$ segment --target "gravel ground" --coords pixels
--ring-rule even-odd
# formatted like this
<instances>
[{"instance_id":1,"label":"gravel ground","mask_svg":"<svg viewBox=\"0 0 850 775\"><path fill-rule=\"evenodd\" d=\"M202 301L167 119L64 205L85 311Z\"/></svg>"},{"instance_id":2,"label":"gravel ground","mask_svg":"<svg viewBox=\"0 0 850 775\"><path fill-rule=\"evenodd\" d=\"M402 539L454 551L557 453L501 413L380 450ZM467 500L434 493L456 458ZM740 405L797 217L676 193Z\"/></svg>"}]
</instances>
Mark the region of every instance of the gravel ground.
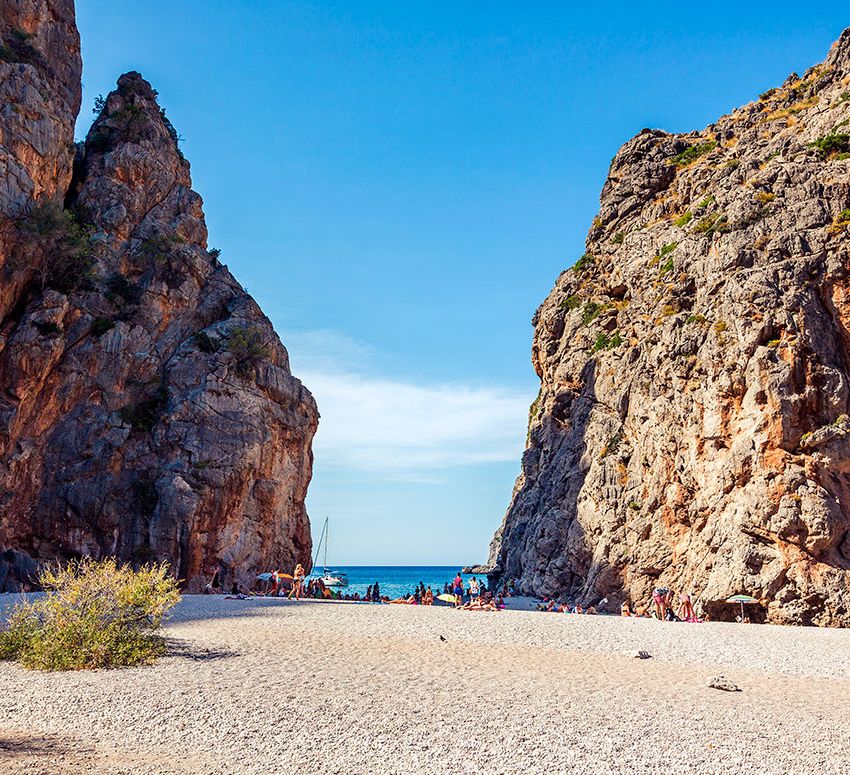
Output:
<instances>
[{"instance_id":1,"label":"gravel ground","mask_svg":"<svg viewBox=\"0 0 850 775\"><path fill-rule=\"evenodd\" d=\"M721 624L690 625L642 620L515 611L476 613L433 608L265 600L227 601L217 597L184 597L167 629L173 654L150 668L63 674L32 673L0 663L0 773L205 773L267 773L298 768L301 773L607 773L849 773L848 721L850 717L850 631ZM706 688L707 677L721 672L743 690L735 694ZM641 648L653 658L639 661L623 654Z\"/></svg>"}]
</instances>

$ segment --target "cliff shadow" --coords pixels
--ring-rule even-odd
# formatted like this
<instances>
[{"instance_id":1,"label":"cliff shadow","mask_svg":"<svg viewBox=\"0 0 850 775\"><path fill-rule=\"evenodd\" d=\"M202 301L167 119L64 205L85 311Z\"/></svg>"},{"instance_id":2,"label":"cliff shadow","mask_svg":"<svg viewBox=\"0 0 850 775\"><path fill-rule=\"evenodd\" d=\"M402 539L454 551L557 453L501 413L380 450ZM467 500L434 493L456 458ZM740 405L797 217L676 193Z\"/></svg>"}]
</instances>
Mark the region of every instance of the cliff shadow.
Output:
<instances>
[{"instance_id":1,"label":"cliff shadow","mask_svg":"<svg viewBox=\"0 0 850 775\"><path fill-rule=\"evenodd\" d=\"M67 768L73 766L75 772L82 772L83 765L91 765L97 755L94 748L86 745L76 738L49 734L32 734L0 729L0 771L41 772L58 772L57 759L61 761L62 772L70 772Z\"/></svg>"},{"instance_id":2,"label":"cliff shadow","mask_svg":"<svg viewBox=\"0 0 850 775\"><path fill-rule=\"evenodd\" d=\"M584 603L597 603L609 589L613 592L619 585L604 582L611 571L604 562L593 563L593 552L584 527L578 519L579 500L591 465L586 456L592 448L588 436L600 403L596 394L597 362L591 358L583 367L580 382L565 384L554 396L551 406L539 425L530 429L529 443L523 456L523 486L516 493L505 522L500 559L503 567L498 580L520 579L520 589L531 594ZM595 589L596 580L603 582L605 589L598 595Z\"/></svg>"},{"instance_id":3,"label":"cliff shadow","mask_svg":"<svg viewBox=\"0 0 850 775\"><path fill-rule=\"evenodd\" d=\"M292 609L314 605L349 604L355 601L319 600L304 597L298 601L272 597L250 596L242 600L231 599L218 595L202 595L188 594L182 596L181 600L168 620L168 624L176 624L233 618L248 618L262 614L264 608L269 607Z\"/></svg>"}]
</instances>

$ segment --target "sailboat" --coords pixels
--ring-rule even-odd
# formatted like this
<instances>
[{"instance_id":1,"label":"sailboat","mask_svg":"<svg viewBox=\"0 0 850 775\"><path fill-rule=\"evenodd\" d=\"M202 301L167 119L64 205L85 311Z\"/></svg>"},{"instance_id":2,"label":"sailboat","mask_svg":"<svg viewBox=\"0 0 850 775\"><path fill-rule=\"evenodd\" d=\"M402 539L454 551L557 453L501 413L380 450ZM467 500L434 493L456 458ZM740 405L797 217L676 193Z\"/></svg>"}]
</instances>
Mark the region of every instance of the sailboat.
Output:
<instances>
[{"instance_id":1,"label":"sailboat","mask_svg":"<svg viewBox=\"0 0 850 775\"><path fill-rule=\"evenodd\" d=\"M324 542L323 572L319 579L328 587L346 587L349 583L347 576L345 573L330 570L327 566L327 553L329 530L329 519L327 516L316 549L316 555L314 559L313 566L315 568L319 553Z\"/></svg>"}]
</instances>

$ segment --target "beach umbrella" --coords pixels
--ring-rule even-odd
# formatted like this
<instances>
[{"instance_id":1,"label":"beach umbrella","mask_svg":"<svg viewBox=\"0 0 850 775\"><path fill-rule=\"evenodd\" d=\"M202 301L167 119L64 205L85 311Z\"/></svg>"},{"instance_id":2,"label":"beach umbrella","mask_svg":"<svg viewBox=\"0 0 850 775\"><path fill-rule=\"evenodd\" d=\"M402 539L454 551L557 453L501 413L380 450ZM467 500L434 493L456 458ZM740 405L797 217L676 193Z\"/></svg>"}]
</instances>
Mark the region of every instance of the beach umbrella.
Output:
<instances>
[{"instance_id":1,"label":"beach umbrella","mask_svg":"<svg viewBox=\"0 0 850 775\"><path fill-rule=\"evenodd\" d=\"M743 623L744 617L744 604L759 604L758 600L748 595L741 594L730 596L725 602L730 603L739 603L741 607L741 620Z\"/></svg>"},{"instance_id":2,"label":"beach umbrella","mask_svg":"<svg viewBox=\"0 0 850 775\"><path fill-rule=\"evenodd\" d=\"M456 604L456 597L453 595L444 593L437 596L437 599L452 604Z\"/></svg>"}]
</instances>

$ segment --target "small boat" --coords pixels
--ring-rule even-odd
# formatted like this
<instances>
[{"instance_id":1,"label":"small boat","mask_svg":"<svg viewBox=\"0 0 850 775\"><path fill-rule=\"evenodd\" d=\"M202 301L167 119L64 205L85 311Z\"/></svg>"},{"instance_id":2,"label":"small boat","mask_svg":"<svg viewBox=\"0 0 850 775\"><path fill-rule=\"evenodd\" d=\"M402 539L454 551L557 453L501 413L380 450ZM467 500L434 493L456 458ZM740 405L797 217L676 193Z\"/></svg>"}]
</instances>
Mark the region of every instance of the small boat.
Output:
<instances>
[{"instance_id":1,"label":"small boat","mask_svg":"<svg viewBox=\"0 0 850 775\"><path fill-rule=\"evenodd\" d=\"M324 541L324 562L322 575L317 578L327 587L347 587L349 583L346 573L330 570L327 566L327 550L329 530L329 518L326 517L325 523L316 548L316 555L313 565L315 569L319 551Z\"/></svg>"},{"instance_id":2,"label":"small boat","mask_svg":"<svg viewBox=\"0 0 850 775\"><path fill-rule=\"evenodd\" d=\"M346 574L338 572L329 571L328 569L324 569L324 574L321 579L325 586L332 587L346 587L349 583Z\"/></svg>"}]
</instances>

